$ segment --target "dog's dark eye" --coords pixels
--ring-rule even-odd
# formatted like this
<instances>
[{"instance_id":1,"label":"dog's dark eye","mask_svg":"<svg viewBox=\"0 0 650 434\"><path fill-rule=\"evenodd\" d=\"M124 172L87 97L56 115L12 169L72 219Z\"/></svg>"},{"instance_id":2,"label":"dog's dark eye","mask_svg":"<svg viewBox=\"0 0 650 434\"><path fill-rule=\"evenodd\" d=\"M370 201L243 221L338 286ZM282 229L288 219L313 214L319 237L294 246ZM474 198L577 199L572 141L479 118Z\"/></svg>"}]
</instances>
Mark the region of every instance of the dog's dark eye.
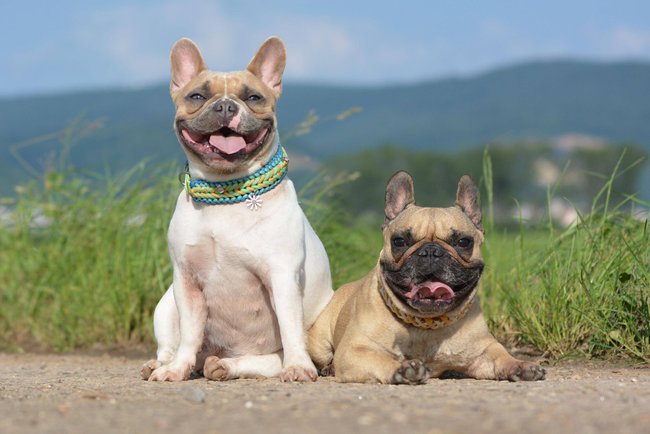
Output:
<instances>
[{"instance_id":1,"label":"dog's dark eye","mask_svg":"<svg viewBox=\"0 0 650 434\"><path fill-rule=\"evenodd\" d=\"M202 95L199 93L194 93L190 95L190 99L198 101L202 101L207 99Z\"/></svg>"},{"instance_id":2,"label":"dog's dark eye","mask_svg":"<svg viewBox=\"0 0 650 434\"><path fill-rule=\"evenodd\" d=\"M400 248L405 246L406 244L406 242L404 238L400 237L396 237L392 238L392 245L395 247Z\"/></svg>"},{"instance_id":3,"label":"dog's dark eye","mask_svg":"<svg viewBox=\"0 0 650 434\"><path fill-rule=\"evenodd\" d=\"M472 247L473 241L471 238L463 237L465 238L460 238L457 242L457 246L464 249Z\"/></svg>"},{"instance_id":4,"label":"dog's dark eye","mask_svg":"<svg viewBox=\"0 0 650 434\"><path fill-rule=\"evenodd\" d=\"M256 94L250 94L246 99L246 101L259 101L263 98L260 95Z\"/></svg>"}]
</instances>

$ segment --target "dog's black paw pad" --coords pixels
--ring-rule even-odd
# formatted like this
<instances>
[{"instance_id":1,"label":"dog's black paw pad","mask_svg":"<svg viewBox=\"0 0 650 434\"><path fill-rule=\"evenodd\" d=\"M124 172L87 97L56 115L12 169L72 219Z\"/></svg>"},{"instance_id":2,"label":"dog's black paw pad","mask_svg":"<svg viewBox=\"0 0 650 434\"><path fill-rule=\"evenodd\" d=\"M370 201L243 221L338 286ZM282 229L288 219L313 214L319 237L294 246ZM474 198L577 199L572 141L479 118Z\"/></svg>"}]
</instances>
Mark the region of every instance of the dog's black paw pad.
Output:
<instances>
[{"instance_id":1,"label":"dog's black paw pad","mask_svg":"<svg viewBox=\"0 0 650 434\"><path fill-rule=\"evenodd\" d=\"M405 360L393 375L391 383L396 384L425 384L431 375L431 370L424 365L422 361L416 359L412 360Z\"/></svg>"},{"instance_id":2,"label":"dog's black paw pad","mask_svg":"<svg viewBox=\"0 0 650 434\"><path fill-rule=\"evenodd\" d=\"M331 362L319 370L319 375L323 377L334 376L335 374L333 363L334 362Z\"/></svg>"}]
</instances>

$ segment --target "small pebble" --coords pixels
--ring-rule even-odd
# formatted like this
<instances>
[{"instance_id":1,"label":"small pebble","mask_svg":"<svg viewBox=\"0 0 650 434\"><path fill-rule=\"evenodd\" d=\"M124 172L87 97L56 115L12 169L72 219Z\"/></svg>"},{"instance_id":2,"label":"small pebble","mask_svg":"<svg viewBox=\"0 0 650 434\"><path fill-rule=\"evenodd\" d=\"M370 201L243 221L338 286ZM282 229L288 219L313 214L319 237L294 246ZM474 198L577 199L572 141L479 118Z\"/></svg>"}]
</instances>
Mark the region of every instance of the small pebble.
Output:
<instances>
[{"instance_id":1,"label":"small pebble","mask_svg":"<svg viewBox=\"0 0 650 434\"><path fill-rule=\"evenodd\" d=\"M189 401L194 403L201 404L205 402L206 397L206 393L201 389L195 386L191 386L187 387L184 387L181 392L185 399Z\"/></svg>"}]
</instances>

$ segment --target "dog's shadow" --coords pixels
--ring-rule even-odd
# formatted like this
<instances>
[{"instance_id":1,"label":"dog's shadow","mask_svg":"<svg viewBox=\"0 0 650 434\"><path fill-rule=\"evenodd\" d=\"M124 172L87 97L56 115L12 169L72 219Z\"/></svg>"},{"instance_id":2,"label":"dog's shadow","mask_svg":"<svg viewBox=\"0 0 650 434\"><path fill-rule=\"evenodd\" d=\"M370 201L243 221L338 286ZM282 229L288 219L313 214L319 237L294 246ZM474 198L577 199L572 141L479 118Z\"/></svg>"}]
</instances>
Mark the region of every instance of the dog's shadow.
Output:
<instances>
[{"instance_id":1,"label":"dog's shadow","mask_svg":"<svg viewBox=\"0 0 650 434\"><path fill-rule=\"evenodd\" d=\"M447 370L442 373L438 378L442 380L457 379L465 379L472 378L460 372L452 370Z\"/></svg>"}]
</instances>

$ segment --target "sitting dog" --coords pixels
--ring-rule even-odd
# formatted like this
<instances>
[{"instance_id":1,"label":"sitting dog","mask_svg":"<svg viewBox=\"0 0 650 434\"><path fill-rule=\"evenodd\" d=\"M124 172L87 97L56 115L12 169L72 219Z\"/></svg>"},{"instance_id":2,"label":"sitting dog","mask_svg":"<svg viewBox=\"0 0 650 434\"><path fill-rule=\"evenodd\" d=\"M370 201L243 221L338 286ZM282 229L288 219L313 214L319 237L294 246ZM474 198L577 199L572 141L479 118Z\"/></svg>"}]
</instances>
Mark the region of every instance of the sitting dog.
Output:
<instances>
[{"instance_id":1,"label":"sitting dog","mask_svg":"<svg viewBox=\"0 0 650 434\"><path fill-rule=\"evenodd\" d=\"M468 176L463 176L459 181L455 206L448 208L426 208L415 205L413 180L407 172L398 172L390 180L386 188L385 203L384 244L377 266L361 280L341 286L309 332L309 353L323 375L333 373L340 382L365 382L420 384L449 370L477 379L538 380L545 378L545 371L539 365L514 359L488 331L476 294L484 264L481 257L480 246L484 238L476 187Z\"/></svg>"},{"instance_id":2,"label":"sitting dog","mask_svg":"<svg viewBox=\"0 0 650 434\"><path fill-rule=\"evenodd\" d=\"M279 142L276 119L276 103L281 93L286 56L285 47L280 39L271 36L259 49L245 70L225 73L209 71L197 46L187 38L177 41L171 51L171 95L176 107L174 129L188 162L181 192L168 231L169 251L173 266L173 282L156 307L154 315L154 330L158 346L157 359L145 363L141 370L142 377L151 381L176 381L188 379L194 369L213 381L243 377L278 376L284 381L314 381L318 373L307 353L306 332L333 295L327 254L300 207L293 184L286 176L288 160Z\"/></svg>"}]
</instances>

